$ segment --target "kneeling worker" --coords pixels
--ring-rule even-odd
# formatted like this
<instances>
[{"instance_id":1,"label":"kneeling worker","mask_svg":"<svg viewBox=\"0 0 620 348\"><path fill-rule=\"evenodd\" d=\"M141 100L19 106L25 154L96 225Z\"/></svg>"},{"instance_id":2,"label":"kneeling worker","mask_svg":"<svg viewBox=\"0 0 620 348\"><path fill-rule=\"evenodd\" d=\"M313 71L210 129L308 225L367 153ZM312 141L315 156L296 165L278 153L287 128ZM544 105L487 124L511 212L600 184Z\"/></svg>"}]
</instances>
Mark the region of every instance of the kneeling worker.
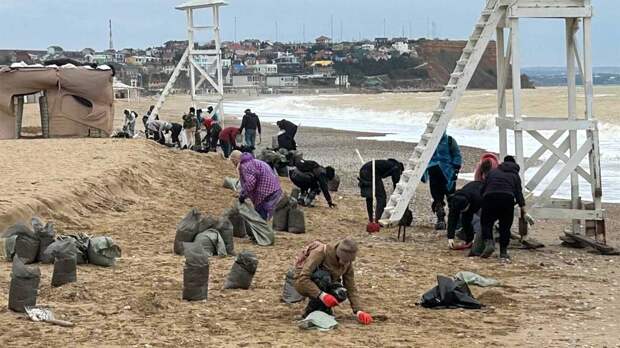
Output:
<instances>
[{"instance_id":1,"label":"kneeling worker","mask_svg":"<svg viewBox=\"0 0 620 348\"><path fill-rule=\"evenodd\" d=\"M290 179L296 186L300 188L301 194L299 201L303 206L311 206L312 202L318 193L322 192L330 208L336 207L332 200L327 183L335 177L335 170L331 167L322 167L317 162L308 160L302 160L296 163L296 168L292 170L289 174Z\"/></svg>"},{"instance_id":2,"label":"kneeling worker","mask_svg":"<svg viewBox=\"0 0 620 348\"><path fill-rule=\"evenodd\" d=\"M448 200L449 209L447 230L448 246L451 249L460 249L470 247L474 238L474 229L472 223L474 215L479 212L482 202L481 190L484 185L482 181L474 181L467 184L463 187L455 192ZM459 219L461 223L462 229L465 236L465 245L459 247L455 245L454 239Z\"/></svg>"},{"instance_id":3,"label":"kneeling worker","mask_svg":"<svg viewBox=\"0 0 620 348\"><path fill-rule=\"evenodd\" d=\"M374 175L375 181L375 196L377 201L375 213L373 217L373 171L373 165L372 161L365 163L360 169L358 178L361 196L366 198L366 203L369 222L366 230L370 233L374 233L379 232L380 228L378 222L384 211L387 201L387 197L384 185L382 179L391 177L394 189L400 180L401 175L404 170L404 164L394 159L386 160L375 160L375 171Z\"/></svg>"},{"instance_id":4,"label":"kneeling worker","mask_svg":"<svg viewBox=\"0 0 620 348\"><path fill-rule=\"evenodd\" d=\"M331 277L331 281L335 282L342 279L342 284L346 291L351 307L359 322L363 324L368 325L372 323L372 317L367 313L361 310L360 300L358 296L354 278L354 271L353 264L358 250L357 243L348 239L339 242L327 245L319 243L314 245L314 249L306 248L302 259L297 259L295 267L295 277L294 286L298 293L311 299L306 310L306 315L315 310L319 310L323 307L327 307L326 313L331 314L331 308L338 306L340 302L334 295L327 293L327 289L320 289L313 279L313 276L317 270L327 271ZM320 300L320 306L314 305Z\"/></svg>"}]
</instances>

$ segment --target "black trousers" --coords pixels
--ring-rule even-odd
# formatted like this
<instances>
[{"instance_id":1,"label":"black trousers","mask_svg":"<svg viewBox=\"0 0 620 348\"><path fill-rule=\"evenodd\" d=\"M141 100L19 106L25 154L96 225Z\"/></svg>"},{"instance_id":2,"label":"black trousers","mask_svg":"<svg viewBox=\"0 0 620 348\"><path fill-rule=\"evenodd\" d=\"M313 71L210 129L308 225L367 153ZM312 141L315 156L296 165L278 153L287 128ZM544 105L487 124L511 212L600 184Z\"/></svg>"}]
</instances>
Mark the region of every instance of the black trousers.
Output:
<instances>
[{"instance_id":1,"label":"black trousers","mask_svg":"<svg viewBox=\"0 0 620 348\"><path fill-rule=\"evenodd\" d=\"M435 166L428 168L429 183L431 195L433 200L432 207L433 212L438 212L440 206L442 209L445 205L445 199L449 192L446 187L447 185L447 181L440 167L441 166Z\"/></svg>"},{"instance_id":2,"label":"black trousers","mask_svg":"<svg viewBox=\"0 0 620 348\"><path fill-rule=\"evenodd\" d=\"M375 192L376 204L374 218L372 213L373 209L372 181L368 182L360 183L361 195L366 198L366 204L369 221L378 221L381 217L385 209L387 202L387 196L385 188L382 180L377 177L375 184Z\"/></svg>"},{"instance_id":3,"label":"black trousers","mask_svg":"<svg viewBox=\"0 0 620 348\"><path fill-rule=\"evenodd\" d=\"M318 192L320 189L317 181L312 174L304 173L294 168L289 174L289 176L294 185L298 187L302 193L306 193L309 191Z\"/></svg>"},{"instance_id":4,"label":"black trousers","mask_svg":"<svg viewBox=\"0 0 620 348\"><path fill-rule=\"evenodd\" d=\"M505 250L510 242L511 229L514 219L514 207L515 203L514 198L511 194L505 193L489 193L483 197L481 217L481 227L482 237L485 241L493 238L493 226L499 219L500 244L500 248Z\"/></svg>"}]
</instances>

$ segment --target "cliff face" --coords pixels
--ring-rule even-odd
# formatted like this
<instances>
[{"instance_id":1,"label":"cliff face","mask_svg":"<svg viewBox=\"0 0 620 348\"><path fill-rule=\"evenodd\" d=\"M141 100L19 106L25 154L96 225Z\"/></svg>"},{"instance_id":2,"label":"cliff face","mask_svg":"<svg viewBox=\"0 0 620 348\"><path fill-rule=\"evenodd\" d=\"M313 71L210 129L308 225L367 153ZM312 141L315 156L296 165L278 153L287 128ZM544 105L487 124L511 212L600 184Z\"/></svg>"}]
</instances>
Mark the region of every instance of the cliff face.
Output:
<instances>
[{"instance_id":1,"label":"cliff face","mask_svg":"<svg viewBox=\"0 0 620 348\"><path fill-rule=\"evenodd\" d=\"M429 78L437 87L442 87L446 85L467 42L467 41L424 40L423 40L417 43L417 51L419 56L428 64L427 67ZM497 89L496 48L496 41L491 41L488 46L472 79L469 84L468 88L479 89ZM533 88L533 84L529 80L527 76L523 75L521 79L522 81L522 88ZM511 84L511 77L508 82L509 87Z\"/></svg>"},{"instance_id":2,"label":"cliff face","mask_svg":"<svg viewBox=\"0 0 620 348\"><path fill-rule=\"evenodd\" d=\"M427 64L427 70L430 78L438 87L446 85L467 42L467 41L424 40L419 42L417 48L418 54ZM469 85L469 88L492 89L496 89L496 46L494 41L490 42L476 71Z\"/></svg>"}]
</instances>

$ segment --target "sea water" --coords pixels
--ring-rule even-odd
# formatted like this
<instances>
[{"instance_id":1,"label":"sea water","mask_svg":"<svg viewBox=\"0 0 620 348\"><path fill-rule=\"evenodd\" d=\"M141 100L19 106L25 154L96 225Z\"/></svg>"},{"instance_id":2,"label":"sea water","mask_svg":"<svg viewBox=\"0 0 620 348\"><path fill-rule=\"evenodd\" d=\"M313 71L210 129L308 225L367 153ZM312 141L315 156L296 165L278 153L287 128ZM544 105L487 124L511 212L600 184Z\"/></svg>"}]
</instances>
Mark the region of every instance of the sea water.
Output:
<instances>
[{"instance_id":1,"label":"sea water","mask_svg":"<svg viewBox=\"0 0 620 348\"><path fill-rule=\"evenodd\" d=\"M262 121L273 123L284 118L302 126L386 134L361 138L382 141L418 142L431 116L431 112L410 110L410 107L398 107L404 95L387 94L365 98L359 95L272 96L242 101L227 102L225 106L227 114L241 115L245 109L249 108L258 113ZM496 113L471 113L465 110L465 114L453 120L447 132L456 139L459 144L499 152L499 133L495 123ZM617 140L620 133L620 125L602 122L599 125L604 202L620 202L620 141ZM539 142L525 134L524 143L526 156L531 154L539 148ZM562 168L557 165L533 193L540 194ZM570 176L561 185L553 197L566 198L570 197ZM581 178L580 193L584 200L591 200L590 186ZM476 96L486 103L495 96L492 91L481 91ZM436 95L417 94L416 98L431 99L429 103L436 99ZM514 153L514 141L509 132L509 153ZM539 168L532 168L526 172L526 180L534 175ZM465 179L473 179L473 174L465 173L460 176ZM476 111L476 101L469 100L472 110ZM581 165L589 172L587 157ZM551 132L542 132L546 137L550 136ZM550 157L548 151L542 159ZM370 103L380 104L376 107Z\"/></svg>"}]
</instances>

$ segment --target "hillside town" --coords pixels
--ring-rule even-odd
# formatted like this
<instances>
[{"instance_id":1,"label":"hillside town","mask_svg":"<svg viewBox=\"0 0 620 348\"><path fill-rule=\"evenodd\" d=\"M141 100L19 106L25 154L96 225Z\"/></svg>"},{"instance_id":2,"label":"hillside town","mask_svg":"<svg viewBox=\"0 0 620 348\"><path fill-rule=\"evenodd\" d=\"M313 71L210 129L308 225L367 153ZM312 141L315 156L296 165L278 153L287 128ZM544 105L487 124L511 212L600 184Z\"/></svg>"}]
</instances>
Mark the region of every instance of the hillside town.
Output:
<instances>
[{"instance_id":1,"label":"hillside town","mask_svg":"<svg viewBox=\"0 0 620 348\"><path fill-rule=\"evenodd\" d=\"M330 37L320 36L311 43L286 43L248 39L237 42L223 42L221 47L224 82L227 93L302 93L309 90L336 91L427 91L440 90L447 81L466 42L458 41L379 37L374 39L355 42L333 42ZM58 46L49 46L46 51L0 49L0 65L19 64L38 64L61 59L69 59L84 63L105 64L114 68L117 81L125 85L141 90L141 94L157 93L162 90L187 47L187 41L167 41L162 46L143 49L127 48L116 50L112 48L99 52L91 48L85 48L80 51L67 51ZM490 46L470 87L475 88L495 88L495 48ZM181 75L175 88L182 92L189 88L189 78L186 70ZM207 67L213 56L198 56L198 64ZM215 48L214 42L194 47L206 50Z\"/></svg>"}]
</instances>

